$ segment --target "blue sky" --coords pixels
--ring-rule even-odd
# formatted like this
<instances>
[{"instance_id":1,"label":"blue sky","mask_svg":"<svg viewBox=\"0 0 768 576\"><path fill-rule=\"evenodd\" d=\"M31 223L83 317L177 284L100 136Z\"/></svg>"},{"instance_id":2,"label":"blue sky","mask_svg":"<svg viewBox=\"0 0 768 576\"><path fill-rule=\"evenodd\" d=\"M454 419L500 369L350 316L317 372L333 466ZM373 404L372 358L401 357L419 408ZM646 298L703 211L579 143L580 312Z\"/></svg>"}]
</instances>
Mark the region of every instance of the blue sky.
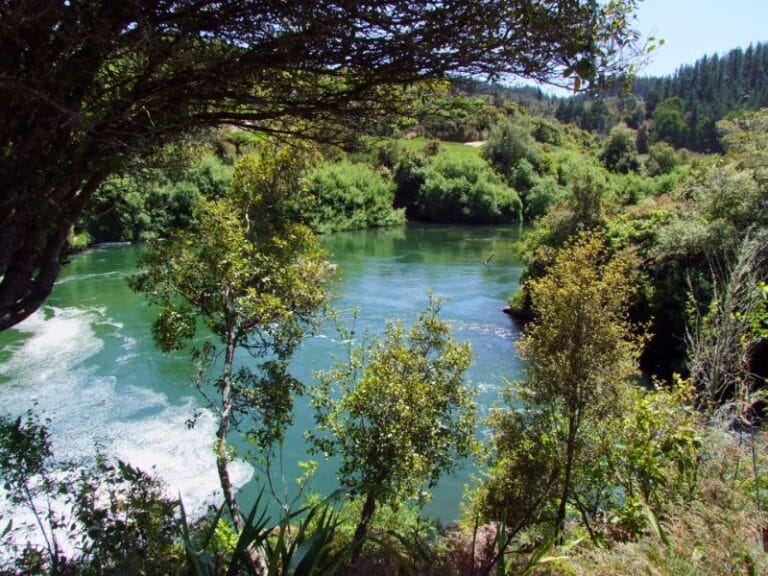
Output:
<instances>
[{"instance_id":1,"label":"blue sky","mask_svg":"<svg viewBox=\"0 0 768 576\"><path fill-rule=\"evenodd\" d=\"M751 43L768 40L768 0L643 0L638 5L636 26L644 36L655 36L667 42L652 53L653 61L640 71L641 75L670 75L682 64L691 64L705 54L722 53L737 47L745 48Z\"/></svg>"}]
</instances>

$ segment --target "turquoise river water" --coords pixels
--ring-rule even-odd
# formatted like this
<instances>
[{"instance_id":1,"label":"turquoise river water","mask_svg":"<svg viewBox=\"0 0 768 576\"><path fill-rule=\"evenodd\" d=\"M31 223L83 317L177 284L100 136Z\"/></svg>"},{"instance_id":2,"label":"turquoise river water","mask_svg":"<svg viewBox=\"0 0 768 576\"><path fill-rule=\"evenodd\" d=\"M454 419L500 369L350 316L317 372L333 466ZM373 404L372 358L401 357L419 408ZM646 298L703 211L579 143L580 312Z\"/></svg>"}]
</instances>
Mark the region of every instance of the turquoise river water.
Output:
<instances>
[{"instance_id":1,"label":"turquoise river water","mask_svg":"<svg viewBox=\"0 0 768 576\"><path fill-rule=\"evenodd\" d=\"M143 247L109 245L77 256L65 267L46 306L15 329L0 334L0 413L16 416L32 408L49 420L56 456L78 459L92 455L100 448L163 478L171 495L181 494L188 509L203 510L206 503L217 503L217 479L211 447L215 420L191 382L192 366L185 352L163 355L154 348L149 332L153 311L125 284ZM521 267L513 249L520 228L482 227L407 226L402 228L342 233L325 236L323 241L338 266L336 307L345 315L354 308L360 309L357 326L380 332L387 318L399 318L409 324L426 303L428 290L449 298L442 315L452 323L455 337L472 343L475 361L468 374L468 383L478 389L478 401L484 414L496 400L504 379L519 377L520 370L515 348L517 329L502 311L507 296L517 286ZM278 491L293 492L292 479L299 474L298 462L308 458L302 432L312 425L312 416L306 400L299 398L295 407L295 424L288 432L283 452L283 468L275 474ZM306 340L292 362L292 372L311 386L313 371L330 367L333 355L344 353L330 326ZM472 472L471 466L465 464L457 473L442 480L425 512L446 522L457 517L462 490ZM232 471L246 505L264 482L260 472L241 460ZM312 489L328 494L337 487L333 463L322 463L312 482ZM186 423L197 413L196 425L190 428Z\"/></svg>"}]
</instances>

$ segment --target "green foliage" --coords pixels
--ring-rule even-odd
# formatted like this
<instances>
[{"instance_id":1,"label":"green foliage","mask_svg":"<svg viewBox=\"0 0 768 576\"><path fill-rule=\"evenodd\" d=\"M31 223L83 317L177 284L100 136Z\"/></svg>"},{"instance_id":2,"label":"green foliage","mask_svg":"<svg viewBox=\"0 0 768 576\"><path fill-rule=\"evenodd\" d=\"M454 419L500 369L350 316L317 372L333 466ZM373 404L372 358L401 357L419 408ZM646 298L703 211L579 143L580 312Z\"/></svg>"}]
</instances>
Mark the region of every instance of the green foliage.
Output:
<instances>
[{"instance_id":1,"label":"green foliage","mask_svg":"<svg viewBox=\"0 0 768 576\"><path fill-rule=\"evenodd\" d=\"M562 143L562 131L560 124L545 117L536 117L534 120L534 128L532 134L537 142L554 146L560 146Z\"/></svg>"},{"instance_id":2,"label":"green foliage","mask_svg":"<svg viewBox=\"0 0 768 576\"><path fill-rule=\"evenodd\" d=\"M443 140L458 142L478 141L486 138L492 125L496 122L500 112L483 99L463 96L454 96L447 98L439 98L429 103L425 110L420 113L420 122L426 136Z\"/></svg>"},{"instance_id":3,"label":"green foliage","mask_svg":"<svg viewBox=\"0 0 768 576\"><path fill-rule=\"evenodd\" d=\"M309 157L298 149L266 150L258 157L244 157L237 163L230 192L223 198L207 201L196 214L194 231L180 231L167 241L153 245L140 260L146 271L130 280L133 288L144 293L160 310L153 326L153 337L163 351L179 349L195 335L203 320L211 336L192 355L201 365L201 375L211 369L218 354L224 358L213 381L220 394L215 402L220 417L215 450L222 488L237 529L243 527L226 468L229 457L227 434L233 421L268 459L274 444L282 439L285 427L291 422L292 396L301 391L301 384L287 372L288 359L326 301L324 285L332 271L310 228L288 219L302 190L303 173ZM235 351L242 348L259 360L255 371L250 364L236 364Z\"/></svg>"},{"instance_id":4,"label":"green foliage","mask_svg":"<svg viewBox=\"0 0 768 576\"><path fill-rule=\"evenodd\" d=\"M687 335L690 375L699 390L701 404L723 409L731 412L731 418L739 422L746 422L752 419L753 404L763 399L753 396L755 385L760 384L755 377L751 365L755 348L760 340L760 334L753 333L754 321L760 317L763 304L761 293L755 289L768 274L768 261L765 254L765 246L768 239L768 232L763 231L746 237L735 252L732 263L728 261L712 268L711 279L712 295L706 307L697 304L696 295L691 294L691 326Z\"/></svg>"},{"instance_id":5,"label":"green foliage","mask_svg":"<svg viewBox=\"0 0 768 576\"><path fill-rule=\"evenodd\" d=\"M648 153L648 158L646 162L646 170L650 176L656 176L670 173L678 165L679 161L677 154L672 146L664 142L658 142L650 146Z\"/></svg>"},{"instance_id":6,"label":"green foliage","mask_svg":"<svg viewBox=\"0 0 768 576\"><path fill-rule=\"evenodd\" d=\"M731 115L726 119L718 123L717 127L721 135L722 142L728 154L733 157L744 167L755 169L765 167L768 151L766 151L764 138L768 131L768 111L764 109L757 111L746 111Z\"/></svg>"},{"instance_id":7,"label":"green foliage","mask_svg":"<svg viewBox=\"0 0 768 576\"><path fill-rule=\"evenodd\" d=\"M312 196L312 202L302 210L303 215L315 230L323 232L390 226L404 223L404 211L393 209L394 193L394 185L385 176L366 165L343 161L325 165L314 172L310 180L309 191Z\"/></svg>"},{"instance_id":8,"label":"green foliage","mask_svg":"<svg viewBox=\"0 0 768 576\"><path fill-rule=\"evenodd\" d=\"M401 141L395 140L389 140L379 144L376 148L376 165L390 171L394 171L405 155L406 151L405 147Z\"/></svg>"},{"instance_id":9,"label":"green foliage","mask_svg":"<svg viewBox=\"0 0 768 576\"><path fill-rule=\"evenodd\" d=\"M672 387L657 386L650 390L637 386L628 389L627 410L616 418L605 422L604 435L615 443L610 452L610 475L607 480L616 487L613 496L619 496L611 503L616 515L616 529L623 537L636 538L649 527L645 507L651 507L655 516L664 518L675 502L680 502L694 491L697 479L700 444L699 418L693 407L694 390L690 383L678 379Z\"/></svg>"},{"instance_id":10,"label":"green foliage","mask_svg":"<svg viewBox=\"0 0 768 576\"><path fill-rule=\"evenodd\" d=\"M162 321L153 329L162 348L167 351L180 348L195 330L194 315L205 317L207 327L223 341L231 332L240 345L257 346L256 342L284 335L294 342L298 323L309 320L314 312L325 301L320 282L328 273L324 255L308 228L287 219L287 198L297 192L293 189L302 161L291 158L295 151L283 150L273 155L243 158L237 166L231 190L227 197L206 202L196 214L194 232L179 232L169 241L154 245L141 260L147 270L132 280L132 287L148 294L152 302L161 305ZM171 323L185 327L173 329Z\"/></svg>"},{"instance_id":11,"label":"green foliage","mask_svg":"<svg viewBox=\"0 0 768 576\"><path fill-rule=\"evenodd\" d=\"M336 495L292 512L283 513L280 521L273 525L262 502L264 493L262 490L251 509L243 530L236 536L231 549L222 554L216 543L218 531L222 521L220 509L201 538L197 538L182 512L181 533L186 554L189 573L193 576L215 576L221 574L228 576L250 575L273 576L299 576L332 575L337 573L343 568L354 549L349 545L338 547L335 542L339 525L338 514L330 507ZM254 565L252 554L254 550L261 550L260 564Z\"/></svg>"},{"instance_id":12,"label":"green foliage","mask_svg":"<svg viewBox=\"0 0 768 576\"><path fill-rule=\"evenodd\" d=\"M215 155L210 154L205 154L195 163L194 163L186 173L184 179L192 183L196 189L205 199L216 199L225 195L230 185L233 174L233 170L231 166L224 163Z\"/></svg>"},{"instance_id":13,"label":"green foliage","mask_svg":"<svg viewBox=\"0 0 768 576\"><path fill-rule=\"evenodd\" d=\"M567 195L567 190L559 185L556 178L550 175L535 179L532 186L525 194L524 199L525 213L526 219L533 220L537 219L545 215L554 204L565 199Z\"/></svg>"},{"instance_id":14,"label":"green foliage","mask_svg":"<svg viewBox=\"0 0 768 576\"><path fill-rule=\"evenodd\" d=\"M768 569L768 559L763 548L764 529L766 520L764 507L756 502L752 491L755 470L764 475L765 459L765 434L761 432L755 438L759 468L752 468L752 442L742 442L731 432L710 429L702 439L698 455L697 482L684 496L668 502L665 516L656 523L660 531L650 531L634 542L613 543L599 548L586 547L570 557L565 570L552 572L556 575L598 576L664 574L674 576L715 575L719 576L764 574Z\"/></svg>"},{"instance_id":15,"label":"green foliage","mask_svg":"<svg viewBox=\"0 0 768 576\"><path fill-rule=\"evenodd\" d=\"M433 159L424 170L423 175L424 180L418 191L412 210L415 217L429 221L480 224L509 223L519 219L522 211L522 205L519 197L515 191L504 184L483 160L472 156L456 157L449 154L440 154ZM418 175L412 171L407 182L412 183L418 179Z\"/></svg>"},{"instance_id":16,"label":"green foliage","mask_svg":"<svg viewBox=\"0 0 768 576\"><path fill-rule=\"evenodd\" d=\"M528 381L515 383L504 392L510 408L496 410L489 421L494 433L494 451L486 479L476 492L473 503L481 518L504 521L512 535L534 535L564 529L563 520L571 515L596 543L606 538L622 540L640 538L674 514L697 487L701 443L698 417L692 406L693 390L688 382L678 382L672 387L641 388L635 381L643 336L634 336L628 318L633 290L633 260L624 254L612 258L597 235L583 235L557 252L542 278L529 281L529 294L538 317L527 327L519 346L527 363Z\"/></svg>"},{"instance_id":17,"label":"green foliage","mask_svg":"<svg viewBox=\"0 0 768 576\"><path fill-rule=\"evenodd\" d=\"M421 188L426 178L426 170L427 160L423 155L409 154L403 157L397 165L394 175L394 180L396 184L396 190L394 200L394 205L405 210L409 217L417 217L417 205Z\"/></svg>"},{"instance_id":18,"label":"green foliage","mask_svg":"<svg viewBox=\"0 0 768 576\"><path fill-rule=\"evenodd\" d=\"M214 155L197 150L199 157L192 161L186 160L187 165L182 168L168 167L135 172L121 177L113 177L104 182L96 192L88 208L78 224L78 228L88 233L94 242L144 241L166 236L175 228L189 228L195 210L206 199L214 199L222 196L232 180L232 168L226 165Z\"/></svg>"},{"instance_id":19,"label":"green foliage","mask_svg":"<svg viewBox=\"0 0 768 576\"><path fill-rule=\"evenodd\" d=\"M88 540L83 544L88 567L81 572L84 576L92 575L129 573L150 576L164 571L179 570L179 550L176 545L177 529L175 515L178 503L164 498L163 486L149 475L120 461L115 465L100 459L94 469L81 472L76 499L76 516L81 525L85 527Z\"/></svg>"},{"instance_id":20,"label":"green foliage","mask_svg":"<svg viewBox=\"0 0 768 576\"><path fill-rule=\"evenodd\" d=\"M575 168L571 173L568 189L570 194L566 201L573 215L573 225L576 231L589 230L601 224L603 220L603 201L608 189L608 182L603 172L596 168L582 165Z\"/></svg>"},{"instance_id":21,"label":"green foliage","mask_svg":"<svg viewBox=\"0 0 768 576\"><path fill-rule=\"evenodd\" d=\"M634 173L629 173L613 180L620 200L623 204L631 205L636 205L644 199L655 195L655 190L654 181L648 178L642 177Z\"/></svg>"},{"instance_id":22,"label":"green foliage","mask_svg":"<svg viewBox=\"0 0 768 576\"><path fill-rule=\"evenodd\" d=\"M683 115L683 108L684 104L682 99L678 97L671 97L659 103L656 107L652 115L653 121L651 131L651 138L655 141L663 141L678 147L684 144L687 127Z\"/></svg>"},{"instance_id":23,"label":"green foliage","mask_svg":"<svg viewBox=\"0 0 768 576\"><path fill-rule=\"evenodd\" d=\"M733 164L718 164L687 182L686 191L700 208L702 214L707 221L714 224L719 223L732 227L731 238L736 239L754 223L768 223L768 218L764 213L763 208L768 197L768 187L762 186L756 181L751 171L742 170Z\"/></svg>"},{"instance_id":24,"label":"green foliage","mask_svg":"<svg viewBox=\"0 0 768 576\"><path fill-rule=\"evenodd\" d=\"M548 527L553 525L556 516L555 503L559 470L557 464L559 457L555 422L540 417L525 406L520 409L496 409L490 416L488 423L493 431L493 452L488 468L486 477L473 496L474 511L484 520L504 521L515 532L541 525ZM504 392L504 400L512 406L520 402L516 389L509 387Z\"/></svg>"},{"instance_id":25,"label":"green foliage","mask_svg":"<svg viewBox=\"0 0 768 576\"><path fill-rule=\"evenodd\" d=\"M250 153L255 153L258 149L258 145L263 138L250 131L237 129L235 130L227 130L223 135L222 140L226 143L234 147L234 158Z\"/></svg>"},{"instance_id":26,"label":"green foliage","mask_svg":"<svg viewBox=\"0 0 768 576\"><path fill-rule=\"evenodd\" d=\"M496 436L492 475L484 494L485 511L491 518L513 520L523 525L543 520L554 530L562 530L568 504L575 505L586 522L594 495L589 487L598 472L591 467L604 458L604 447L599 440L598 427L611 418L621 416L630 381L636 374L641 338L634 335L626 317L632 289L631 261L624 257L610 258L599 235L583 235L558 252L545 275L529 282L529 292L538 318L528 326L518 346L526 362L528 383L519 383L508 394L522 404L522 410L498 413L492 422Z\"/></svg>"},{"instance_id":27,"label":"green foliage","mask_svg":"<svg viewBox=\"0 0 768 576\"><path fill-rule=\"evenodd\" d=\"M47 427L31 414L14 420L0 419L0 471L10 513L24 508L32 517L31 521L21 520L22 516L8 518L5 511L0 513L0 543L4 548L0 569L3 573L99 576L131 573L148 576L163 573L177 573L181 567L179 551L176 545L176 502L165 498L161 484L149 475L122 462L112 463L100 455L94 464L82 465L56 459L52 451Z\"/></svg>"},{"instance_id":28,"label":"green foliage","mask_svg":"<svg viewBox=\"0 0 768 576\"><path fill-rule=\"evenodd\" d=\"M312 392L317 424L316 430L308 433L315 450L327 456L338 455L341 460L339 475L342 485L350 489L351 493L365 498L355 540L364 535L377 506L381 504L398 505L408 500L423 502L426 496L425 489L434 486L442 475L454 469L460 460L474 449L475 407L471 392L464 386L463 376L471 361L469 345L456 343L451 337L448 325L438 317L440 303L432 299L428 308L411 328L406 330L400 323L389 323L383 337L366 346L351 348L349 362L337 364L332 370L319 375L319 383Z\"/></svg>"},{"instance_id":29,"label":"green foliage","mask_svg":"<svg viewBox=\"0 0 768 576\"><path fill-rule=\"evenodd\" d=\"M89 233L84 231L78 233L74 233L74 230L70 232L70 238L68 239L68 243L72 251L76 252L84 250L92 244L93 240Z\"/></svg>"},{"instance_id":30,"label":"green foliage","mask_svg":"<svg viewBox=\"0 0 768 576\"><path fill-rule=\"evenodd\" d=\"M612 128L599 156L601 161L607 169L613 172L625 174L629 172L638 172L640 165L635 142L636 138L634 132L625 125L620 124Z\"/></svg>"},{"instance_id":31,"label":"green foliage","mask_svg":"<svg viewBox=\"0 0 768 576\"><path fill-rule=\"evenodd\" d=\"M515 122L507 121L495 126L483 149L483 155L495 169L505 176L510 175L520 162L525 159L536 169L540 164L540 153L537 145L527 128Z\"/></svg>"},{"instance_id":32,"label":"green foliage","mask_svg":"<svg viewBox=\"0 0 768 576\"><path fill-rule=\"evenodd\" d=\"M757 299L757 303L754 309L747 316L747 321L749 325L749 337L752 339L764 339L768 338L768 284L764 281L760 281L755 288Z\"/></svg>"},{"instance_id":33,"label":"green foliage","mask_svg":"<svg viewBox=\"0 0 768 576\"><path fill-rule=\"evenodd\" d=\"M307 2L274 5L255 1L200 5L190 0L166 3L122 3L120 9L101 9L101 5L62 2L43 9L31 3L5 5L0 39L6 56L0 63L0 77L15 79L2 84L4 130L0 134L0 177L4 191L0 214L0 329L8 328L32 314L52 291L69 229L85 210L94 192L110 175L124 171L133 159L145 159L166 144L207 127L236 127L275 137L295 136L336 143L392 124L391 115L412 110L421 93L411 87L420 80L436 80L455 74L495 76L512 72L537 80L558 79L581 84L624 75L630 68L625 56L640 42L630 23L635 0L614 0L608 4L560 0L542 6L540 0L521 0L512 7L505 2L488 2L479 10L472 2L438 6L430 0L402 0L372 3L362 8L355 3Z\"/></svg>"}]
</instances>

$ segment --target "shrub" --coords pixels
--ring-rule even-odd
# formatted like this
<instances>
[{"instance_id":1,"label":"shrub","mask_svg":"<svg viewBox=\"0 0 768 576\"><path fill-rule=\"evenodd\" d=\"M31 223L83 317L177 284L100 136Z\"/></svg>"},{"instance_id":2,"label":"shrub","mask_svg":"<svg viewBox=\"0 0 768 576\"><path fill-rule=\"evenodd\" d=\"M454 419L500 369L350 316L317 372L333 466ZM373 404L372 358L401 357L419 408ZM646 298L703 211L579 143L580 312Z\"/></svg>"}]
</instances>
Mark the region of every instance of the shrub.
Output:
<instances>
[{"instance_id":1,"label":"shrub","mask_svg":"<svg viewBox=\"0 0 768 576\"><path fill-rule=\"evenodd\" d=\"M216 155L208 154L203 157L189 172L188 179L205 198L210 199L216 199L223 196L231 183L233 172L233 167L221 161Z\"/></svg>"},{"instance_id":2,"label":"shrub","mask_svg":"<svg viewBox=\"0 0 768 576\"><path fill-rule=\"evenodd\" d=\"M314 229L324 232L396 225L404 222L404 212L393 208L394 194L394 186L392 182L366 165L343 161L322 166L312 176L310 182L310 191L314 198L314 204L303 210L304 215Z\"/></svg>"},{"instance_id":3,"label":"shrub","mask_svg":"<svg viewBox=\"0 0 768 576\"><path fill-rule=\"evenodd\" d=\"M635 133L624 124L619 124L612 129L607 139L599 156L602 163L609 171L620 173L637 172L640 166L635 140L636 138Z\"/></svg>"},{"instance_id":4,"label":"shrub","mask_svg":"<svg viewBox=\"0 0 768 576\"><path fill-rule=\"evenodd\" d=\"M483 150L483 156L497 171L506 176L510 176L521 160L526 160L535 168L540 167L540 156L538 147L528 130L518 124L506 122L496 126L493 130Z\"/></svg>"},{"instance_id":5,"label":"shrub","mask_svg":"<svg viewBox=\"0 0 768 576\"><path fill-rule=\"evenodd\" d=\"M522 211L522 203L517 193L503 182L482 159L469 156L460 158L447 155L438 155L428 166L425 171L423 184L419 189L415 203L414 212L417 217L430 221L478 224L488 224L510 222L520 218Z\"/></svg>"},{"instance_id":6,"label":"shrub","mask_svg":"<svg viewBox=\"0 0 768 576\"><path fill-rule=\"evenodd\" d=\"M551 176L545 176L536 179L532 187L524 196L525 212L525 216L527 220L533 220L541 217L548 212L549 208L556 202L563 199L566 194L566 190L557 184L557 180Z\"/></svg>"},{"instance_id":7,"label":"shrub","mask_svg":"<svg viewBox=\"0 0 768 576\"><path fill-rule=\"evenodd\" d=\"M394 178L396 185L396 190L394 200L394 206L398 208L404 208L409 217L415 216L415 208L418 196L426 177L426 169L427 161L423 156L417 155L407 155L402 158L398 164L394 174Z\"/></svg>"},{"instance_id":8,"label":"shrub","mask_svg":"<svg viewBox=\"0 0 768 576\"><path fill-rule=\"evenodd\" d=\"M533 132L533 136L538 142L555 146L560 146L562 141L561 129L559 123L556 122L543 117L535 118L535 127Z\"/></svg>"},{"instance_id":9,"label":"shrub","mask_svg":"<svg viewBox=\"0 0 768 576\"><path fill-rule=\"evenodd\" d=\"M650 146L648 159L646 162L646 167L647 171L650 176L656 176L672 172L679 162L677 153L673 147L664 142L658 142Z\"/></svg>"},{"instance_id":10,"label":"shrub","mask_svg":"<svg viewBox=\"0 0 768 576\"><path fill-rule=\"evenodd\" d=\"M755 501L753 492L755 473L765 469L765 434L756 435L750 442L743 444L732 434L713 430L705 440L699 457L698 486L684 501L670 505L666 518L659 521L654 529L637 541L596 549L583 550L570 560L568 569L554 574L601 576L624 574L630 576L650 574L663 574L671 576L705 575L768 574L768 556L762 550L766 518L762 505ZM753 462L751 449L757 447L758 458Z\"/></svg>"}]
</instances>

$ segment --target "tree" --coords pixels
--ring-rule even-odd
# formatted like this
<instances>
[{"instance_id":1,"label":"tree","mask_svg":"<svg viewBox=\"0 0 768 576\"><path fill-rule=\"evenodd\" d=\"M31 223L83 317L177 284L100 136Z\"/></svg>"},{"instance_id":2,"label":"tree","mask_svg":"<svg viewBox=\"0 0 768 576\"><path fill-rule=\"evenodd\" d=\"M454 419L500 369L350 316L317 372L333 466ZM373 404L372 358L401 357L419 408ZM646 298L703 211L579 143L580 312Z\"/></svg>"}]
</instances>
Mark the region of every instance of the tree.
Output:
<instances>
[{"instance_id":1,"label":"tree","mask_svg":"<svg viewBox=\"0 0 768 576\"><path fill-rule=\"evenodd\" d=\"M612 172L621 173L636 172L640 169L640 165L635 142L635 133L624 124L619 124L611 129L610 133L600 153L599 157L605 167Z\"/></svg>"},{"instance_id":2,"label":"tree","mask_svg":"<svg viewBox=\"0 0 768 576\"><path fill-rule=\"evenodd\" d=\"M684 144L687 127L683 115L684 104L681 98L677 97L673 97L662 101L656 107L653 113L652 135L655 141L663 141L679 147Z\"/></svg>"},{"instance_id":3,"label":"tree","mask_svg":"<svg viewBox=\"0 0 768 576\"><path fill-rule=\"evenodd\" d=\"M349 362L338 363L332 370L321 375L319 384L313 392L313 401L318 427L308 435L316 450L328 456L337 455L341 458L339 473L341 483L355 495L365 499L355 535L355 541L360 542L365 536L377 506L383 503L397 505L408 499L422 500L423 490L436 484L441 476L455 468L460 459L469 455L474 445L475 425L475 407L472 393L463 385L463 376L471 361L471 351L468 344L460 344L451 339L449 325L439 318L439 302L431 299L429 305L410 329L406 330L400 323L388 323L383 338L374 340L373 345L352 349Z\"/></svg>"},{"instance_id":4,"label":"tree","mask_svg":"<svg viewBox=\"0 0 768 576\"><path fill-rule=\"evenodd\" d=\"M540 167L540 154L539 149L530 133L523 125L507 121L495 126L483 150L483 156L498 172L504 175L511 181L515 169L521 161L526 160L534 167Z\"/></svg>"},{"instance_id":5,"label":"tree","mask_svg":"<svg viewBox=\"0 0 768 576\"><path fill-rule=\"evenodd\" d=\"M764 173L768 164L768 147L765 142L768 134L768 112L764 109L759 111L740 112L732 115L728 118L717 123L717 129L720 134L722 143L726 150L729 157L737 162L741 168L756 170L756 176L764 183L766 178Z\"/></svg>"},{"instance_id":6,"label":"tree","mask_svg":"<svg viewBox=\"0 0 768 576\"><path fill-rule=\"evenodd\" d=\"M477 75L511 74L537 79L593 80L601 74L625 69L627 52L637 44L637 37L627 24L636 0L616 0L599 4L591 0L447 1L410 0L353 2L327 1L280 2L185 0L166 2L61 1L17 2L3 0L0 6L0 191L0 329L8 328L32 314L49 295L58 274L61 254L71 227L102 182L137 158L146 159L168 142L205 127L229 124L268 134L302 133L316 138L337 139L345 126L357 132L400 102L395 87L453 72Z\"/></svg>"},{"instance_id":7,"label":"tree","mask_svg":"<svg viewBox=\"0 0 768 576\"><path fill-rule=\"evenodd\" d=\"M292 148L244 158L237 164L229 196L206 203L196 216L194 232L180 232L168 241L155 244L140 260L147 270L131 280L132 287L147 294L151 302L161 307L153 328L153 336L163 352L178 349L193 338L202 319L211 335L196 351L197 358L212 359L215 354L223 358L214 382L219 398L210 399L218 413L215 450L217 469L227 506L239 532L244 526L227 469L231 457L227 437L232 428L241 429L260 448L267 449L281 439L285 427L290 423L293 394L301 390L301 384L287 373L287 361L326 300L324 285L332 270L309 227L288 220L289 200L300 194L305 155ZM240 348L259 360L258 370L237 361L236 352ZM219 350L210 342L218 339Z\"/></svg>"},{"instance_id":8,"label":"tree","mask_svg":"<svg viewBox=\"0 0 768 576\"><path fill-rule=\"evenodd\" d=\"M563 530L568 505L572 504L586 517L586 510L577 490L587 476L585 470L602 448L589 439L601 436L595 431L606 419L622 415L624 392L636 375L641 339L634 335L627 316L632 287L631 261L623 256L609 257L601 237L593 233L581 235L558 251L545 276L528 282L530 295L537 318L528 327L518 346L526 365L528 381L511 391L523 409L496 415L494 426L498 431L496 443L500 451L491 479L492 488L485 493L495 497L518 494L514 505L508 507L510 524L524 510L535 520L541 513L537 509L550 504L552 509L543 518L552 522L556 531ZM520 488L516 476L531 479L530 489Z\"/></svg>"},{"instance_id":9,"label":"tree","mask_svg":"<svg viewBox=\"0 0 768 576\"><path fill-rule=\"evenodd\" d=\"M446 153L435 157L427 166L424 172L424 181L418 190L411 213L419 219L436 222L452 222L478 224L507 223L522 219L522 203L516 191L505 184L501 177L497 175L485 161L475 156L454 156Z\"/></svg>"}]
</instances>

